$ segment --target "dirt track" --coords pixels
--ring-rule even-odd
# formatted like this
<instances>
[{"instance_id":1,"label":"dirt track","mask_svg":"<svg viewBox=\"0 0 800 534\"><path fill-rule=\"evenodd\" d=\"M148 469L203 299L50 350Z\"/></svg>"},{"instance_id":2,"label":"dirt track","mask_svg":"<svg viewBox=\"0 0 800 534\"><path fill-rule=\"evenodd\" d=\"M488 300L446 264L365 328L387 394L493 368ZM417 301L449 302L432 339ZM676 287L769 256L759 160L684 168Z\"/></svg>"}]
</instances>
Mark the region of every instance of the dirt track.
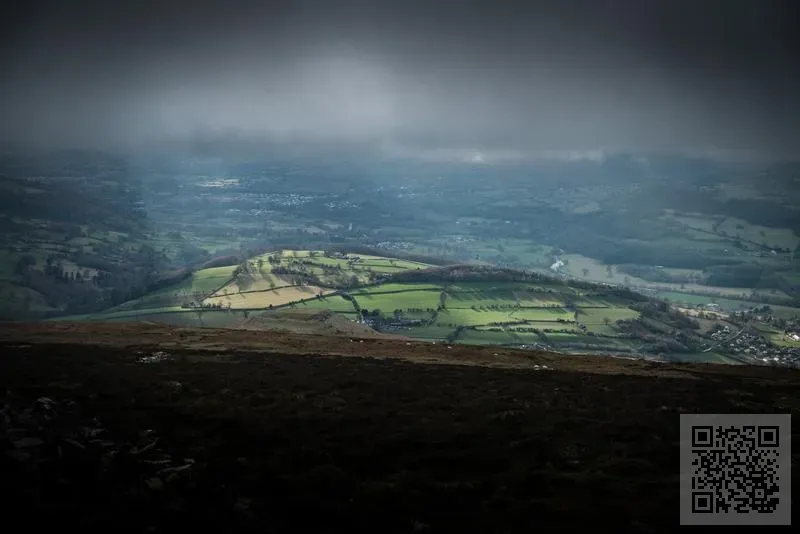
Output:
<instances>
[{"instance_id":1,"label":"dirt track","mask_svg":"<svg viewBox=\"0 0 800 534\"><path fill-rule=\"evenodd\" d=\"M548 354L380 340L365 340L146 326L53 324L0 327L0 392L11 390L4 401L12 412L44 396L77 412L68 419L76 428L95 418L114 454L90 448L88 439L73 456L63 453L75 439L68 424L41 436L41 463L3 456L1 486L11 494L8 508L26 517L26 526L52 518L91 530L145 532L204 530L279 532L520 532L589 527L654 532L678 527L678 413L797 413L800 406L796 393L800 374L791 370L705 365L667 365L599 357L561 357ZM148 430L158 437L157 451L176 465L168 475L154 474L153 461L122 446L147 440ZM137 363L159 351L169 352L168 362Z\"/></svg>"}]
</instances>

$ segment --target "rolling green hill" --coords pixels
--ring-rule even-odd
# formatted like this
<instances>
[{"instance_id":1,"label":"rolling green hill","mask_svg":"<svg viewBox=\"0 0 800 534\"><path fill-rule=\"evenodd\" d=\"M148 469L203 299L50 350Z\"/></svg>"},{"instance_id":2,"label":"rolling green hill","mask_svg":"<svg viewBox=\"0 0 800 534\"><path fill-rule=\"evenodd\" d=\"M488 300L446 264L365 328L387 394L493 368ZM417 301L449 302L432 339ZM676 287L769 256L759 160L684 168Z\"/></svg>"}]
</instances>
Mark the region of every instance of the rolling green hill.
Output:
<instances>
[{"instance_id":1,"label":"rolling green hill","mask_svg":"<svg viewBox=\"0 0 800 534\"><path fill-rule=\"evenodd\" d=\"M105 321L150 321L175 325L238 328L256 316L268 317L271 327L280 322L280 311L326 310L380 332L437 342L537 348L573 353L599 353L619 355L644 355L654 359L734 362L718 352L701 352L710 344L691 319L670 310L667 306L624 289L583 282L567 281L538 274L483 266L438 267L389 257L304 250L282 250L256 256L239 265L198 270L179 282L97 314L65 317L70 320Z\"/></svg>"}]
</instances>

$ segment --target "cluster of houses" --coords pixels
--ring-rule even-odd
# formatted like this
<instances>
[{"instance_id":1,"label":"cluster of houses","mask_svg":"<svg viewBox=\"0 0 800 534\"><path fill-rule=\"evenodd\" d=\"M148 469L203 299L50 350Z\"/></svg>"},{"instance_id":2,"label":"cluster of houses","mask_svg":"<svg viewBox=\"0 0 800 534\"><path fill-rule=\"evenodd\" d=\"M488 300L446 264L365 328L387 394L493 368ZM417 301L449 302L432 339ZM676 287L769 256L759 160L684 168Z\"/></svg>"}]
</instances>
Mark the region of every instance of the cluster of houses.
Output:
<instances>
[{"instance_id":1,"label":"cluster of houses","mask_svg":"<svg viewBox=\"0 0 800 534\"><path fill-rule=\"evenodd\" d=\"M325 204L327 208L332 209L354 209L358 207L354 202L345 200L338 200L336 201L331 201Z\"/></svg>"},{"instance_id":2,"label":"cluster of houses","mask_svg":"<svg viewBox=\"0 0 800 534\"><path fill-rule=\"evenodd\" d=\"M295 193L271 193L263 196L264 200L269 204L284 207L295 207L304 205L309 203L315 199L315 197L310 195L303 195Z\"/></svg>"},{"instance_id":3,"label":"cluster of houses","mask_svg":"<svg viewBox=\"0 0 800 534\"><path fill-rule=\"evenodd\" d=\"M383 241L375 244L375 248L383 250L408 250L414 248L415 245L413 243L405 241Z\"/></svg>"},{"instance_id":4,"label":"cluster of houses","mask_svg":"<svg viewBox=\"0 0 800 534\"><path fill-rule=\"evenodd\" d=\"M230 178L226 179L214 179L198 184L200 187L215 188L226 188L238 186L240 184L239 179L235 178Z\"/></svg>"},{"instance_id":5,"label":"cluster of houses","mask_svg":"<svg viewBox=\"0 0 800 534\"><path fill-rule=\"evenodd\" d=\"M563 272L561 270L565 265L563 261L559 259L555 259L557 260L550 266L550 270L554 272L555 273L559 273Z\"/></svg>"},{"instance_id":6,"label":"cluster of houses","mask_svg":"<svg viewBox=\"0 0 800 534\"><path fill-rule=\"evenodd\" d=\"M711 339L718 343L724 350L732 355L756 360L769 365L782 366L800 368L800 348L784 347L778 347L761 337L742 330L739 334L732 328L726 325L717 329L710 334Z\"/></svg>"}]
</instances>

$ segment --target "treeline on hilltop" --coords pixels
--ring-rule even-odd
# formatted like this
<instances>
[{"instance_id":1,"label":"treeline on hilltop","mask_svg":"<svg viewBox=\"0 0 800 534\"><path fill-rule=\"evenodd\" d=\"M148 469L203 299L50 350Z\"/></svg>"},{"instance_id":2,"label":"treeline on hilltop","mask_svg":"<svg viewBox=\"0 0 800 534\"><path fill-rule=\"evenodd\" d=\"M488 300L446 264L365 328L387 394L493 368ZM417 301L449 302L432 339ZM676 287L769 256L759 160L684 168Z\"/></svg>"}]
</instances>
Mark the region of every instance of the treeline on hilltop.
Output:
<instances>
[{"instance_id":1,"label":"treeline on hilltop","mask_svg":"<svg viewBox=\"0 0 800 534\"><path fill-rule=\"evenodd\" d=\"M243 257L252 257L284 250L290 251L319 250L331 254L346 254L378 256L433 265L451 265L452 261L440 257L396 251L389 251L366 245L356 244L334 244L318 241L298 243L264 243L246 248L243 252ZM241 257L237 262L243 261Z\"/></svg>"},{"instance_id":2,"label":"treeline on hilltop","mask_svg":"<svg viewBox=\"0 0 800 534\"><path fill-rule=\"evenodd\" d=\"M426 255L384 250L373 247L360 245L335 245L326 248L326 250L333 253L352 254L360 254L385 257L435 265L448 265L454 262L439 257L435 257Z\"/></svg>"},{"instance_id":3,"label":"treeline on hilltop","mask_svg":"<svg viewBox=\"0 0 800 534\"><path fill-rule=\"evenodd\" d=\"M635 301L648 301L647 297L623 287L615 286L610 286L579 280L565 280L535 272L480 265L459 264L439 267L395 273L388 276L386 282L422 283L427 282L483 282L487 281L508 282L537 283L576 288Z\"/></svg>"},{"instance_id":4,"label":"treeline on hilltop","mask_svg":"<svg viewBox=\"0 0 800 534\"><path fill-rule=\"evenodd\" d=\"M534 272L520 271L490 266L462 264L433 267L390 274L388 278L388 282L401 282L416 283L427 282L480 281L525 282L565 283L563 281Z\"/></svg>"}]
</instances>

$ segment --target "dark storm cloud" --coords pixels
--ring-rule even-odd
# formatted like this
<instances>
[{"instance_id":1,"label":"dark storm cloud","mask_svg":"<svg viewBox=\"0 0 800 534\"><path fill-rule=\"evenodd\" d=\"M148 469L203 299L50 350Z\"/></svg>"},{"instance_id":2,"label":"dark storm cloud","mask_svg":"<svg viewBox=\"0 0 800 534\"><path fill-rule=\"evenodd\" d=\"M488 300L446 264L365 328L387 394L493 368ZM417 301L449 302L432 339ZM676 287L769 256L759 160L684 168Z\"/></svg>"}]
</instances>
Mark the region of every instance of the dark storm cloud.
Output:
<instances>
[{"instance_id":1,"label":"dark storm cloud","mask_svg":"<svg viewBox=\"0 0 800 534\"><path fill-rule=\"evenodd\" d=\"M540 154L595 157L597 150L754 150L761 153L792 154L800 144L796 37L797 11L792 2L597 0L546 3L505 1L285 1L31 2L3 14L5 75L0 83L3 140L39 146L84 145L138 147L162 142L198 139L337 143L381 149L390 154L445 158L503 159Z\"/></svg>"}]
</instances>

